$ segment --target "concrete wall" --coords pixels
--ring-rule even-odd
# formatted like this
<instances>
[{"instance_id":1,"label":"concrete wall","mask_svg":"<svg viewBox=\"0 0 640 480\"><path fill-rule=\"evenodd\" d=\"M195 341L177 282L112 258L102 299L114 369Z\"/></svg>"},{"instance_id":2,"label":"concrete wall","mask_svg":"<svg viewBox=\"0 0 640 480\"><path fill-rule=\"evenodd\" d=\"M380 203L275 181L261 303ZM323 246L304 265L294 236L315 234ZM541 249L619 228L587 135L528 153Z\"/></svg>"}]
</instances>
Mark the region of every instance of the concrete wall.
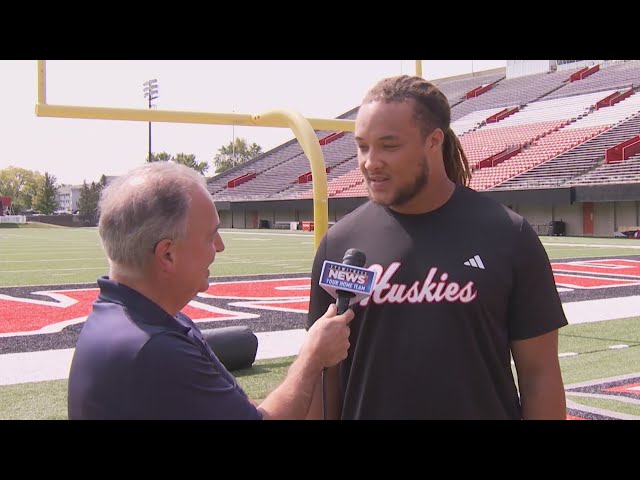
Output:
<instances>
[{"instance_id":1,"label":"concrete wall","mask_svg":"<svg viewBox=\"0 0 640 480\"><path fill-rule=\"evenodd\" d=\"M247 228L245 220L245 211L232 211L232 228L240 228L242 229Z\"/></svg>"},{"instance_id":2,"label":"concrete wall","mask_svg":"<svg viewBox=\"0 0 640 480\"><path fill-rule=\"evenodd\" d=\"M297 211L293 209L288 209L290 210L276 211L275 214L275 221L278 222L287 222L296 221L296 219Z\"/></svg>"},{"instance_id":3,"label":"concrete wall","mask_svg":"<svg viewBox=\"0 0 640 480\"><path fill-rule=\"evenodd\" d=\"M617 231L620 227L633 226L640 226L640 220L638 217L638 210L639 202L615 202L615 227Z\"/></svg>"},{"instance_id":4,"label":"concrete wall","mask_svg":"<svg viewBox=\"0 0 640 480\"><path fill-rule=\"evenodd\" d=\"M313 221L313 208L307 203L300 202L283 205L270 205L266 202L259 204L248 204L246 212L241 206L236 206L237 210L220 211L221 225L225 228L258 228L252 224L254 220L268 220L272 226L277 222L308 221ZM583 225L583 204L581 200L574 203L544 204L531 203L527 197L527 203L508 204L510 208L525 218L539 234L546 235L550 221L563 221L566 225L566 235L571 236L584 236ZM594 236L612 237L617 227L624 226L640 225L640 202L636 200L630 201L594 201ZM335 223L341 219L365 200L361 200L351 205L329 204L328 222Z\"/></svg>"},{"instance_id":5,"label":"concrete wall","mask_svg":"<svg viewBox=\"0 0 640 480\"><path fill-rule=\"evenodd\" d=\"M231 228L232 222L232 212L230 211L219 211L220 221L220 227L223 228Z\"/></svg>"},{"instance_id":6,"label":"concrete wall","mask_svg":"<svg viewBox=\"0 0 640 480\"><path fill-rule=\"evenodd\" d=\"M558 205L553 207L553 221L563 221L566 225L566 235L571 236L579 236L583 235L582 206L581 204L574 204L570 205Z\"/></svg>"},{"instance_id":7,"label":"concrete wall","mask_svg":"<svg viewBox=\"0 0 640 480\"><path fill-rule=\"evenodd\" d=\"M600 203L594 203L594 236L614 237L613 236L615 230L613 214L613 202L602 202Z\"/></svg>"},{"instance_id":8,"label":"concrete wall","mask_svg":"<svg viewBox=\"0 0 640 480\"><path fill-rule=\"evenodd\" d=\"M517 205L512 208L525 218L539 234L547 234L548 225L552 220L552 205L542 206L538 206L528 204L530 205Z\"/></svg>"}]
</instances>

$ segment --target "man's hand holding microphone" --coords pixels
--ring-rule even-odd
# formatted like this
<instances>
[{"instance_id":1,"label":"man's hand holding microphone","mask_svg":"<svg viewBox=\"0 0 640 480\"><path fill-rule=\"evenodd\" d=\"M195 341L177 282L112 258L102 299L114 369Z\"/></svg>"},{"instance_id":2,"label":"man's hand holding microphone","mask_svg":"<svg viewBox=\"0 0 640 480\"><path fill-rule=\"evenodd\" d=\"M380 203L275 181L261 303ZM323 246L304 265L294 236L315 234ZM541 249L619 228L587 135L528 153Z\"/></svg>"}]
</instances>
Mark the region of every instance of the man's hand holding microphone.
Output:
<instances>
[{"instance_id":1,"label":"man's hand holding microphone","mask_svg":"<svg viewBox=\"0 0 640 480\"><path fill-rule=\"evenodd\" d=\"M331 367L337 364L346 358L349 346L349 340L350 330L348 324L354 317L354 313L351 309L347 309L344 313L337 315L337 308L336 304L330 304L325 314L314 323L309 329L298 356L303 357L309 356L313 363L317 363L320 369Z\"/></svg>"}]
</instances>

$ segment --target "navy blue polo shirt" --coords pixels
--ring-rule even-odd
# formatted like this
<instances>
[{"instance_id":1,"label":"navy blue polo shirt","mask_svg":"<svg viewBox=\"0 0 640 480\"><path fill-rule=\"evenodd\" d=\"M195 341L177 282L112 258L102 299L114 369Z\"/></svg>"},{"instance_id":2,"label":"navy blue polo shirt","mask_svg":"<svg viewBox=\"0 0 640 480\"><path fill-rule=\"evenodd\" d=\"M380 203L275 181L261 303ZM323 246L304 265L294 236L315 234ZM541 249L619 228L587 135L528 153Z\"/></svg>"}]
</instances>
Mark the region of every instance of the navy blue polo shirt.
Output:
<instances>
[{"instance_id":1,"label":"navy blue polo shirt","mask_svg":"<svg viewBox=\"0 0 640 480\"><path fill-rule=\"evenodd\" d=\"M235 379L219 361L192 320L182 313L173 317L156 304L135 290L102 276L98 281L100 293L81 331L71 365L68 387L68 419L262 419L261 414L249 400Z\"/></svg>"}]
</instances>

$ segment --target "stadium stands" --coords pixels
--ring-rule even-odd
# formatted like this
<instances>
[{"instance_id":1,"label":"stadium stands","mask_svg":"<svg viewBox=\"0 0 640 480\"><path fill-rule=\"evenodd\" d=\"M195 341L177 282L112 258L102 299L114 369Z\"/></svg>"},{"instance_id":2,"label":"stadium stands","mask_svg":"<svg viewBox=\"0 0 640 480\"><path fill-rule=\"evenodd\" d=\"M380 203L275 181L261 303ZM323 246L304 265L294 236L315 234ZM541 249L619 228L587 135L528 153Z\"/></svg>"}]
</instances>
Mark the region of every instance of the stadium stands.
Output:
<instances>
[{"instance_id":1,"label":"stadium stands","mask_svg":"<svg viewBox=\"0 0 640 480\"><path fill-rule=\"evenodd\" d=\"M588 76L571 82L569 77L582 70L577 68L510 78L496 71L434 81L447 96L452 107L452 128L460 138L473 170L472 187L481 190L518 190L618 183L640 183L638 154L618 163L603 163L606 150L640 133L640 93L636 92L640 85L640 61L604 62ZM309 162L296 140L292 140L210 180L208 186L215 200L232 201L306 199L312 196L313 182L298 183L298 177L309 172ZM326 165L330 170L327 176L329 196L337 198L366 197L367 193L357 166L356 147L352 133L337 134L329 131L317 132ZM466 99L467 93L487 85L492 87L476 97ZM354 119L358 110L354 108L338 118ZM229 188L231 181L241 178L244 182Z\"/></svg>"}]
</instances>

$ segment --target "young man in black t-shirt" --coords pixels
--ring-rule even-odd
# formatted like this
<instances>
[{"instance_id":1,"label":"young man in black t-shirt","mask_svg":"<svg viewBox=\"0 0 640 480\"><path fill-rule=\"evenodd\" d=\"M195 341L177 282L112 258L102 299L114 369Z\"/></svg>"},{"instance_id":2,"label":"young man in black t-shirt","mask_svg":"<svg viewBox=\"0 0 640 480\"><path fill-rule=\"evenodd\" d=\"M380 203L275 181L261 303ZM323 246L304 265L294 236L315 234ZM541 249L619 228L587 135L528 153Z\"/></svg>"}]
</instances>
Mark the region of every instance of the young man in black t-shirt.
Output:
<instances>
[{"instance_id":1,"label":"young man in black t-shirt","mask_svg":"<svg viewBox=\"0 0 640 480\"><path fill-rule=\"evenodd\" d=\"M450 110L447 99L435 86L418 77L401 76L382 80L368 92L359 110L355 130L359 164L372 200L345 217L328 231L319 248L313 265L309 325L335 300L317 285L324 259L340 262L346 250L355 247L367 255L366 267L378 271L374 293L354 307L356 316L352 323L348 359L327 371L324 382L316 388L309 418L322 418L324 404L327 418L360 419L558 419L566 418L565 394L558 360L558 329L567 324L547 256L535 232L522 217L489 198L466 187L470 176L467 159L454 132L450 129ZM511 369L512 356L517 370L518 389Z\"/></svg>"}]
</instances>

